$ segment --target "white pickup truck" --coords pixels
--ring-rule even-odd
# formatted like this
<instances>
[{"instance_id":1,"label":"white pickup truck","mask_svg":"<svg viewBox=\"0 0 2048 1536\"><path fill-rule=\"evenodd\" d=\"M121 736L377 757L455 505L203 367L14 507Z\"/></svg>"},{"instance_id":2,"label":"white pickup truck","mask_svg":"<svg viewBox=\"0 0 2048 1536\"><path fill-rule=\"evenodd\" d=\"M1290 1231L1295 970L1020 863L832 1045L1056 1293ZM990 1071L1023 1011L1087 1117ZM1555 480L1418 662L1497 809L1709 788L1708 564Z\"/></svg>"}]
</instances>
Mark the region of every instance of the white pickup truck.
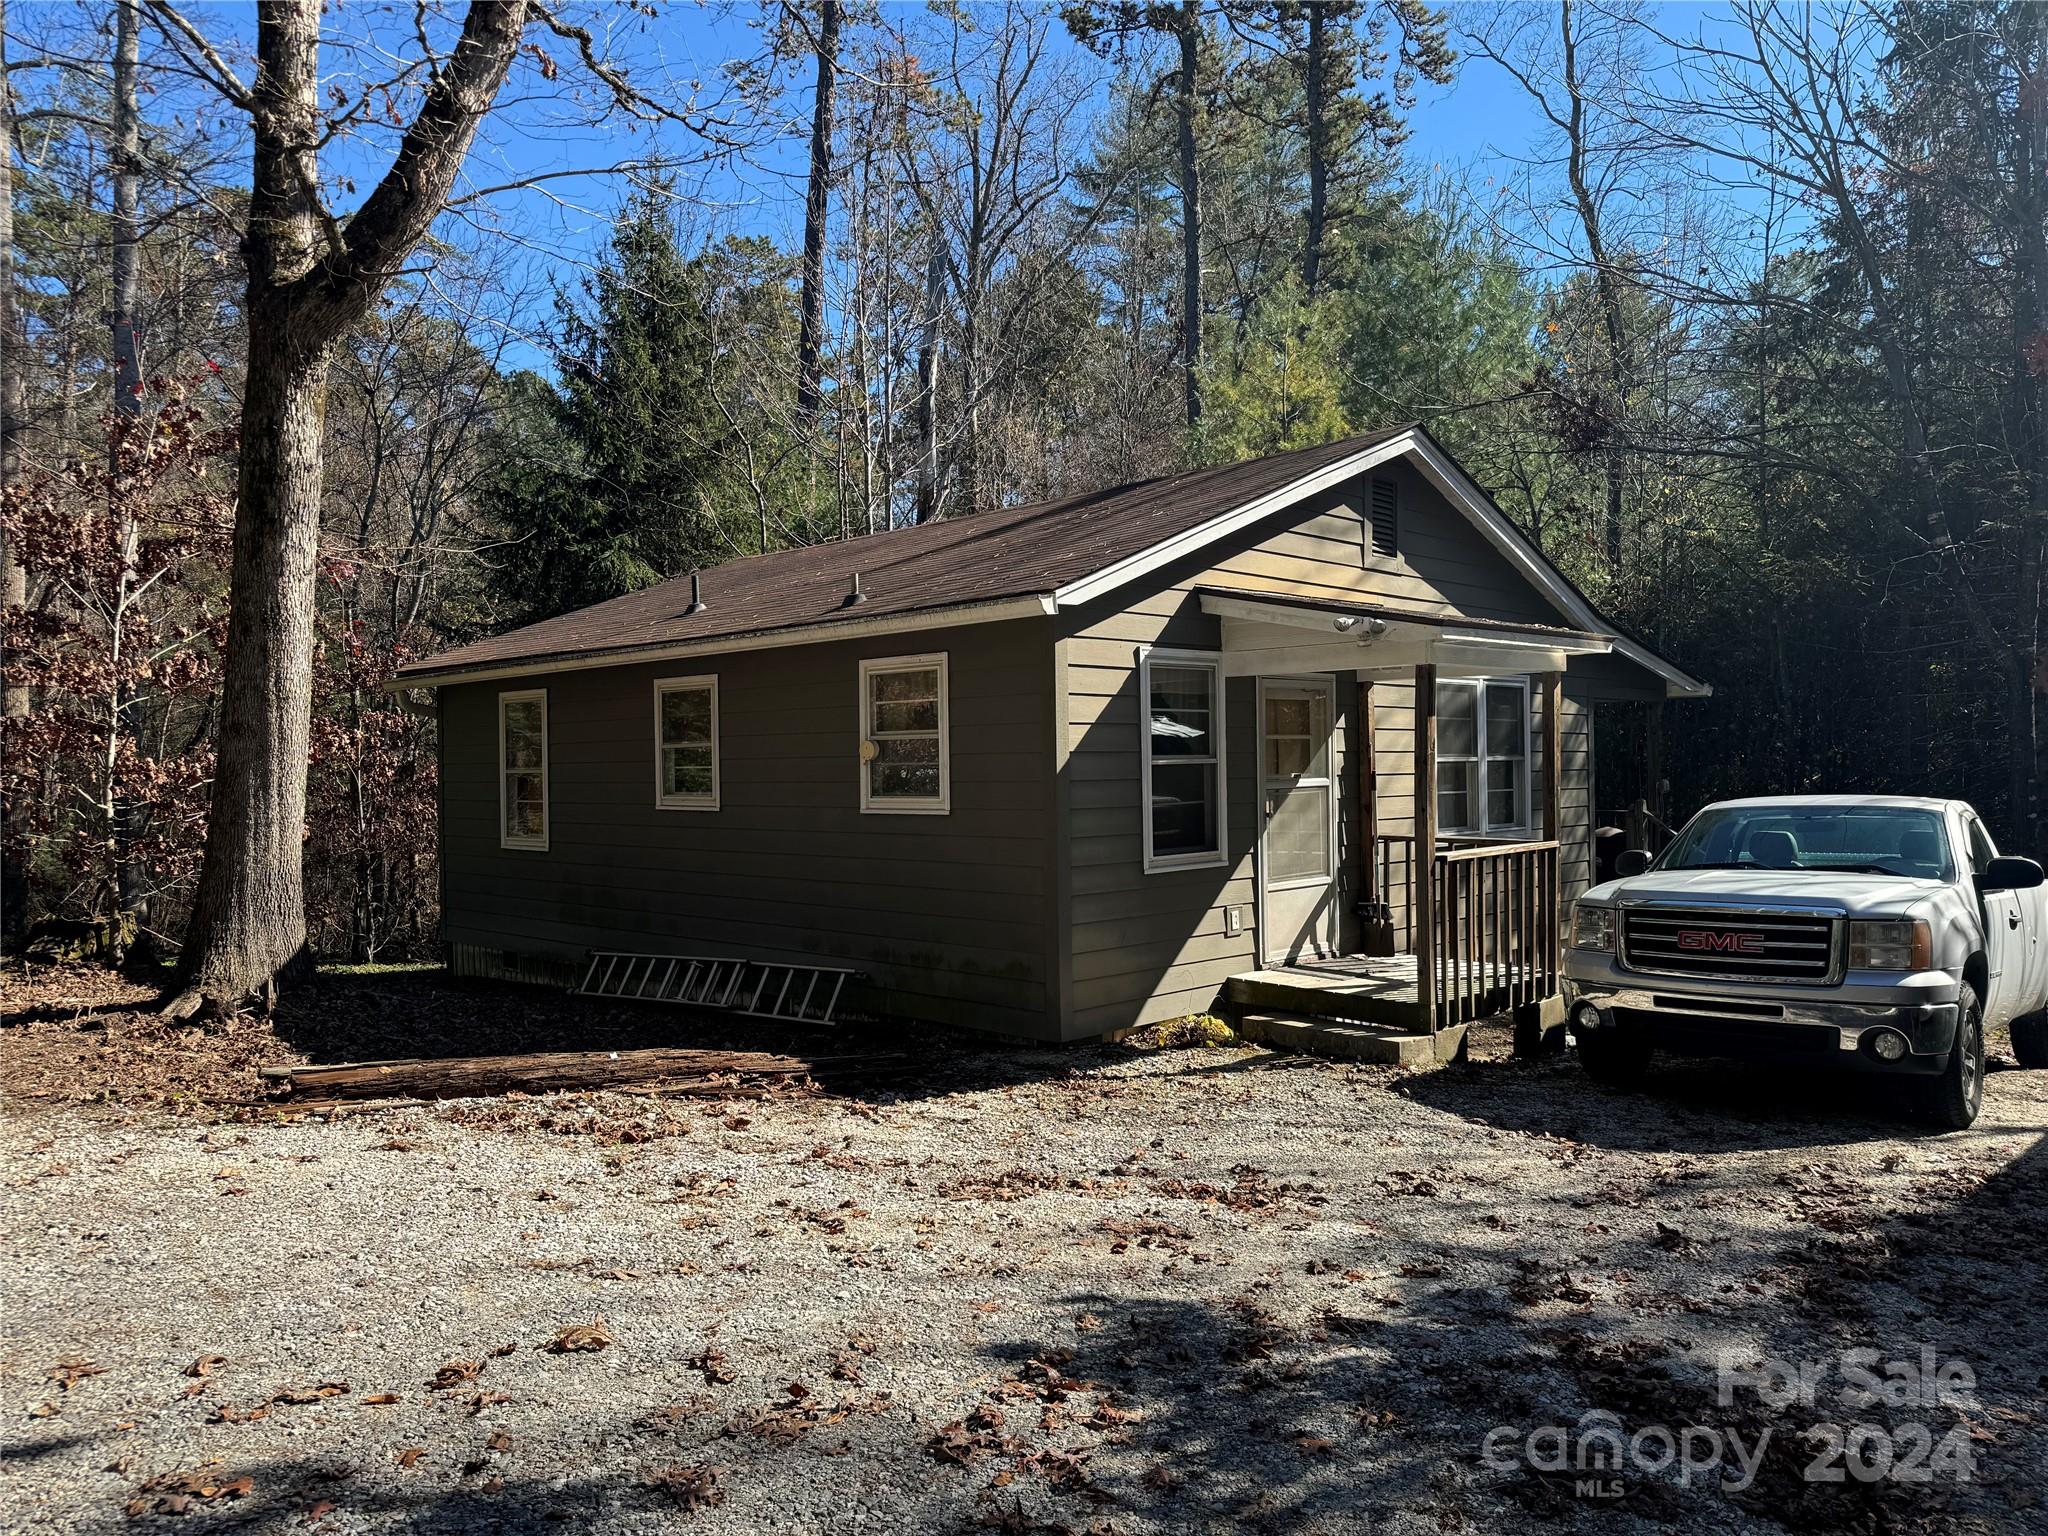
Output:
<instances>
[{"instance_id":1,"label":"white pickup truck","mask_svg":"<svg viewBox=\"0 0 2048 1536\"><path fill-rule=\"evenodd\" d=\"M1910 1076L1924 1115L1956 1130L1972 1124L1982 1103L1985 1028L2007 1025L2022 1065L2048 1066L2048 895L2039 863L2000 855L1977 813L1960 801L1903 797L1814 795L1725 801L1703 808L1655 860L1636 850L1621 855L1616 879L1589 889L1574 905L1565 970L1569 1026L1587 1072L1610 1083L1637 1078L1654 1052L1791 1061Z\"/></svg>"}]
</instances>

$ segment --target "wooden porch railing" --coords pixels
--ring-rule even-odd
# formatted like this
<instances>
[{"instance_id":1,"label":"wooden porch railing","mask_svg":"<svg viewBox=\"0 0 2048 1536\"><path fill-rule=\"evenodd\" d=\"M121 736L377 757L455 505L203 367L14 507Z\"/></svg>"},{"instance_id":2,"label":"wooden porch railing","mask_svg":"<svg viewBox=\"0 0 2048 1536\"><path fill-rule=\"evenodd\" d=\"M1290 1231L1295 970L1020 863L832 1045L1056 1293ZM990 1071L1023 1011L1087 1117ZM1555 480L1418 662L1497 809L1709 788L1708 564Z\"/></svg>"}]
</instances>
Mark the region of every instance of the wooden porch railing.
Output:
<instances>
[{"instance_id":1,"label":"wooden porch railing","mask_svg":"<svg viewBox=\"0 0 2048 1536\"><path fill-rule=\"evenodd\" d=\"M1560 848L1556 841L1522 841L1440 846L1432 859L1431 943L1426 950L1417 942L1416 840L1412 835L1383 834L1376 839L1376 896L1392 914L1397 953L1415 953L1430 971L1423 992L1433 1005L1434 1028L1464 1022L1552 995L1559 986Z\"/></svg>"},{"instance_id":2,"label":"wooden porch railing","mask_svg":"<svg viewBox=\"0 0 2048 1536\"><path fill-rule=\"evenodd\" d=\"M1425 952L1430 975L1421 977L1423 997L1433 1004L1433 1029L1464 1023L1550 996L1560 988L1560 928L1559 843L1542 840L1438 850L1433 860L1432 940Z\"/></svg>"},{"instance_id":3,"label":"wooden porch railing","mask_svg":"<svg viewBox=\"0 0 2048 1536\"><path fill-rule=\"evenodd\" d=\"M1414 951L1415 873L1415 838L1411 835L1380 834L1374 838L1374 879L1376 899L1392 919L1395 953L1408 953Z\"/></svg>"}]
</instances>

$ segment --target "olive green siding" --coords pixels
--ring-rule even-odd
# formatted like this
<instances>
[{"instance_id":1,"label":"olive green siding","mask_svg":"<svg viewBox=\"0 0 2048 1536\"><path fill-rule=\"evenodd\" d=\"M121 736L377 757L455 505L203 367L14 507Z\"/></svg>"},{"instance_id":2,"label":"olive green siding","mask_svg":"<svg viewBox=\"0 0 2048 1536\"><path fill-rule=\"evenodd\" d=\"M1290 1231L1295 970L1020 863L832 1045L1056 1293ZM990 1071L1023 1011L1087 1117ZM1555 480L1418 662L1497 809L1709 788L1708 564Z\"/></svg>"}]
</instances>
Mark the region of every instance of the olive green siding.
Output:
<instances>
[{"instance_id":1,"label":"olive green siding","mask_svg":"<svg viewBox=\"0 0 2048 1536\"><path fill-rule=\"evenodd\" d=\"M1067 713L1067 763L1074 808L1065 828L1071 868L1070 962L1074 998L1066 1033L1080 1038L1206 1009L1229 977L1258 964L1255 843L1258 818L1256 682L1248 678L1228 681L1226 707L1228 863L1221 867L1148 874L1143 870L1138 663L1143 646L1218 650L1222 622L1202 612L1196 587L1217 586L1318 598L1375 601L1443 614L1554 625L1567 621L1425 478L1399 462L1372 471L1058 621ZM1413 681L1392 680L1374 684L1379 826L1386 833L1412 831ZM1335 690L1339 749L1339 866L1343 940L1357 936L1351 910L1361 882L1358 694L1354 677L1339 673ZM1567 883L1581 889L1590 870L1590 713L1568 680L1563 801ZM1365 512L1374 478L1394 481L1399 512L1395 554L1373 555ZM1240 935L1228 935L1226 918L1234 907L1247 919Z\"/></svg>"},{"instance_id":2,"label":"olive green siding","mask_svg":"<svg viewBox=\"0 0 2048 1536\"><path fill-rule=\"evenodd\" d=\"M875 978L871 1006L890 1013L1044 1037L1057 1035L1052 918L1056 882L1053 657L1049 620L1018 620L872 638L455 685L440 691L445 935L458 968L528 975L575 963L588 948L644 949L853 964ZM934 652L949 656L951 811L944 815L863 814L859 807L860 659ZM656 809L654 679L704 673L719 677L721 804L716 811ZM550 846L543 852L501 848L498 827L496 695L535 687L548 690Z\"/></svg>"}]
</instances>

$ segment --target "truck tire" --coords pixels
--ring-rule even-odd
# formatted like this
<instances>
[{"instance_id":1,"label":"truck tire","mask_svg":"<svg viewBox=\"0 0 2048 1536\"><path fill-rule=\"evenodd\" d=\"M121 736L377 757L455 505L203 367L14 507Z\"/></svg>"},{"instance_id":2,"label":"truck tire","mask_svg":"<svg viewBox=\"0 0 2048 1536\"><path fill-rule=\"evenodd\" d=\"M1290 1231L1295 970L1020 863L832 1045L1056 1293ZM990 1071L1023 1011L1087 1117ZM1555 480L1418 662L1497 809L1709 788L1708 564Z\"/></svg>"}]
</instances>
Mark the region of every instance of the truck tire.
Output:
<instances>
[{"instance_id":1,"label":"truck tire","mask_svg":"<svg viewBox=\"0 0 2048 1536\"><path fill-rule=\"evenodd\" d=\"M1959 992L1959 1015L1956 1041L1940 1074L1916 1083L1922 1117L1940 1129L1965 1130L1976 1120L1981 1105L1985 1059L1981 1005L1973 988L1965 982Z\"/></svg>"},{"instance_id":2,"label":"truck tire","mask_svg":"<svg viewBox=\"0 0 2048 1536\"><path fill-rule=\"evenodd\" d=\"M2043 1009L2014 1020L2009 1027L2015 1057L2024 1068L2048 1068L2048 1009Z\"/></svg>"},{"instance_id":3,"label":"truck tire","mask_svg":"<svg viewBox=\"0 0 2048 1536\"><path fill-rule=\"evenodd\" d=\"M1651 1050L1647 1042L1620 1034L1612 1027L1574 1033L1579 1059L1588 1076L1605 1085L1619 1087L1631 1087L1640 1083L1648 1068Z\"/></svg>"}]
</instances>

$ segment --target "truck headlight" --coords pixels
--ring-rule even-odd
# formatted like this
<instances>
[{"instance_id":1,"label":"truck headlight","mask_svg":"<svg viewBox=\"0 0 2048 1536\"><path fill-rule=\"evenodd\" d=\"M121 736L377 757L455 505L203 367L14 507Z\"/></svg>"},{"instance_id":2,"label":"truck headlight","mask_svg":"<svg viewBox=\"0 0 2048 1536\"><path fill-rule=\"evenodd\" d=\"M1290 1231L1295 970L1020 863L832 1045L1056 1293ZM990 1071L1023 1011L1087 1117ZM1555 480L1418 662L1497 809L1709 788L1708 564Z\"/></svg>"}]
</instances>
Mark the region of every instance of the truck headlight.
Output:
<instances>
[{"instance_id":1,"label":"truck headlight","mask_svg":"<svg viewBox=\"0 0 2048 1536\"><path fill-rule=\"evenodd\" d=\"M1612 953L1615 948L1617 913L1616 908L1579 902L1573 906L1571 941L1574 948L1596 950Z\"/></svg>"},{"instance_id":2,"label":"truck headlight","mask_svg":"<svg viewBox=\"0 0 2048 1536\"><path fill-rule=\"evenodd\" d=\"M1883 920L1879 921L1851 921L1848 925L1848 967L1853 970L1875 970L1896 972L1919 971L1931 968L1931 931L1929 923L1923 920Z\"/></svg>"}]
</instances>

